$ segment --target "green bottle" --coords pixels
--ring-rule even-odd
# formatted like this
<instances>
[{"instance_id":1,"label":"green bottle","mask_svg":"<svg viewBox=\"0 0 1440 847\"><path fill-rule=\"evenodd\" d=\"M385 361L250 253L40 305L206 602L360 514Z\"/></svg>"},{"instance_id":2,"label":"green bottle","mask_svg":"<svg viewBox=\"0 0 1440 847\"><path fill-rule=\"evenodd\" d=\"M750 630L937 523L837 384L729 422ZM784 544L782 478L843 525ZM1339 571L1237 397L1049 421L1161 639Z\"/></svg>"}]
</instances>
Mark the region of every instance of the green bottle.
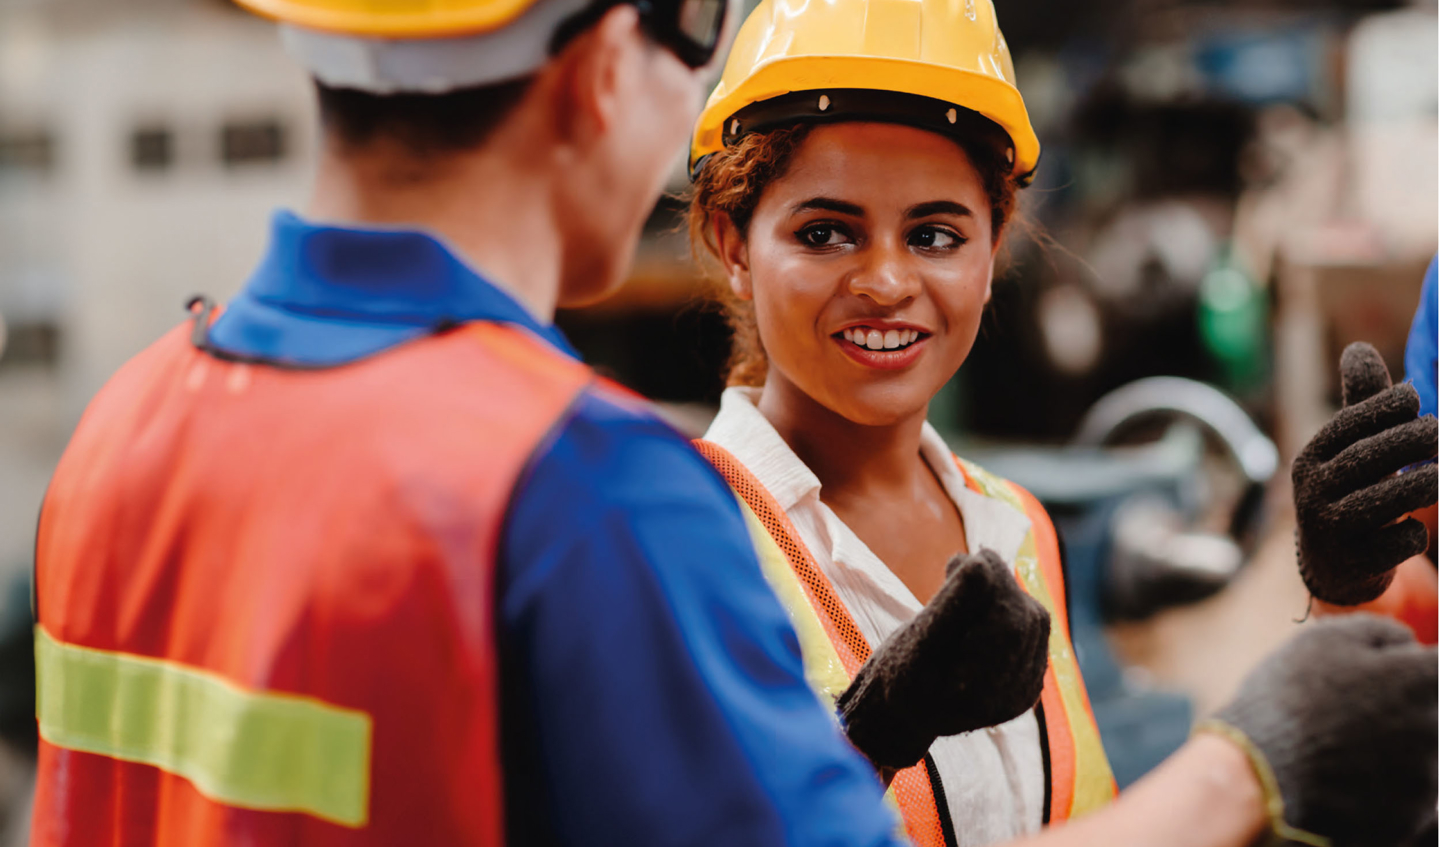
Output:
<instances>
[{"instance_id":1,"label":"green bottle","mask_svg":"<svg viewBox=\"0 0 1440 847\"><path fill-rule=\"evenodd\" d=\"M1233 248L1228 246L1217 254L1217 259L1199 284L1198 319L1201 338L1207 350L1218 365L1226 387L1237 393L1257 387L1263 380L1267 371L1268 329L1268 302L1263 289L1235 258Z\"/></svg>"}]
</instances>

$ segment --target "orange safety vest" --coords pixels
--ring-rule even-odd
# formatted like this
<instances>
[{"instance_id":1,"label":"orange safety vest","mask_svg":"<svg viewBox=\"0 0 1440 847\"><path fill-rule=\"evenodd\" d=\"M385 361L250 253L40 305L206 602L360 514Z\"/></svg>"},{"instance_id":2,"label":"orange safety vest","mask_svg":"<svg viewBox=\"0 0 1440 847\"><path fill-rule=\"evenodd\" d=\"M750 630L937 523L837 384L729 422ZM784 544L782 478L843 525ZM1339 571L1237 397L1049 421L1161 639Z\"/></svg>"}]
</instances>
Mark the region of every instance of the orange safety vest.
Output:
<instances>
[{"instance_id":1,"label":"orange safety vest","mask_svg":"<svg viewBox=\"0 0 1440 847\"><path fill-rule=\"evenodd\" d=\"M1108 804L1117 791L1070 642L1057 537L1045 509L1025 490L956 457L970 489L1021 509L1032 524L1016 558L1016 575L1023 588L1045 606L1052 618L1048 666L1037 712L1047 779L1043 819L1046 824L1063 821ZM742 500L765 572L796 626L809 680L834 702L870 654L870 647L775 499L739 460L715 443L697 440L696 447L717 469ZM896 774L891 788L909 837L920 847L945 847L957 843L947 814L941 814L943 795L935 790L938 779L928 758Z\"/></svg>"},{"instance_id":2,"label":"orange safety vest","mask_svg":"<svg viewBox=\"0 0 1440 847\"><path fill-rule=\"evenodd\" d=\"M157 845L290 844L386 847L405 844L502 845L503 837L493 579L503 518L522 467L592 378L590 371L519 328L479 321L332 369L298 370L221 360L191 345L188 326L172 331L122 368L90 404L53 478L39 524L36 567L39 758L32 845Z\"/></svg>"}]
</instances>

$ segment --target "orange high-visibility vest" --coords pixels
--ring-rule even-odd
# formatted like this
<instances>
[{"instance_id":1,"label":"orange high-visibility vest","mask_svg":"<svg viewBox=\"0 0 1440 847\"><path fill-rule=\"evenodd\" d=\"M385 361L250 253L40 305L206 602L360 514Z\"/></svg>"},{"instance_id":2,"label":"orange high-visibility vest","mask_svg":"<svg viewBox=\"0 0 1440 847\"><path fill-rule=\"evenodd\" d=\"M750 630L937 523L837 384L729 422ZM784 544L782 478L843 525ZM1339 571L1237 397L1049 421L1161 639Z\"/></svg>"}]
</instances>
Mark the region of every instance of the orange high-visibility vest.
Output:
<instances>
[{"instance_id":1,"label":"orange high-visibility vest","mask_svg":"<svg viewBox=\"0 0 1440 847\"><path fill-rule=\"evenodd\" d=\"M1052 620L1048 667L1037 715L1047 779L1044 812L1046 824L1063 821L1107 804L1117 792L1070 642L1057 537L1046 511L1027 491L956 457L970 489L1021 509L1032 524L1016 558L1016 576L1021 585L1049 611ZM870 647L775 499L739 460L715 443L697 440L696 447L717 468L745 505L763 567L796 626L809 679L826 697L837 698L870 654ZM896 774L891 786L909 837L920 847L944 847L956 844L950 821L938 811L935 776L927 759Z\"/></svg>"},{"instance_id":2,"label":"orange high-visibility vest","mask_svg":"<svg viewBox=\"0 0 1440 847\"><path fill-rule=\"evenodd\" d=\"M304 371L221 360L193 346L188 325L177 328L122 368L90 404L55 474L43 506L37 545L39 761L32 845L158 845L293 844L368 847L433 844L498 847L504 840L493 578L502 524L514 486L529 457L592 379L591 372L515 326L479 321L338 367Z\"/></svg>"}]
</instances>

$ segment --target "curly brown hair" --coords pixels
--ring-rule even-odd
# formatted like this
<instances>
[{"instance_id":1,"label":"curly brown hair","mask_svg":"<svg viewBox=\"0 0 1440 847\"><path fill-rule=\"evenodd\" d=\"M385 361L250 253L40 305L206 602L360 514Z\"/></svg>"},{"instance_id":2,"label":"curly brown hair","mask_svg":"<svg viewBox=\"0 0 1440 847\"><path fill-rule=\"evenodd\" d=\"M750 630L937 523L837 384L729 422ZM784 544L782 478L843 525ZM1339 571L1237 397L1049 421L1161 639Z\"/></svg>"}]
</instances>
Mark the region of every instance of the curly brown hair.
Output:
<instances>
[{"instance_id":1,"label":"curly brown hair","mask_svg":"<svg viewBox=\"0 0 1440 847\"><path fill-rule=\"evenodd\" d=\"M745 136L727 148L708 157L697 172L689 195L688 224L692 247L699 260L701 251L717 261L721 258L715 236L716 222L725 215L744 237L766 187L787 172L795 154L813 127L802 123L789 127ZM1015 212L1018 183L1007 155L1010 140L997 125L995 133L977 133L953 138L962 148L980 176L991 206L992 231L997 242ZM739 298L722 279L711 286L710 296L720 304L733 336L726 378L727 386L763 386L768 370L768 361L758 331L753 302Z\"/></svg>"}]
</instances>

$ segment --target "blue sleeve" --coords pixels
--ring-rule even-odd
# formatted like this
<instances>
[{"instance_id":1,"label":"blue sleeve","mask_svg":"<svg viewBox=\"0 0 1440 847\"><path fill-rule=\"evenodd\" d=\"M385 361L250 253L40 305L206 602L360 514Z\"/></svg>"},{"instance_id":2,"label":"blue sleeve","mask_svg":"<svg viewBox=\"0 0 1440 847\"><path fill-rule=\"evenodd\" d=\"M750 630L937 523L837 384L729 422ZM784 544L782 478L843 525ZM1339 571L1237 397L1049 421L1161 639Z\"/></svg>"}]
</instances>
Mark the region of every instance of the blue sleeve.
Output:
<instances>
[{"instance_id":1,"label":"blue sleeve","mask_svg":"<svg viewBox=\"0 0 1440 847\"><path fill-rule=\"evenodd\" d=\"M761 573L738 507L723 480L683 439L647 412L598 395L587 395L517 489L501 547L499 631L502 672L502 729L510 843L653 845L895 845L896 823L871 769L851 748L804 680L797 638Z\"/></svg>"},{"instance_id":2,"label":"blue sleeve","mask_svg":"<svg viewBox=\"0 0 1440 847\"><path fill-rule=\"evenodd\" d=\"M1423 284L1420 304L1415 315L1408 341L1405 356L1406 376L1415 386L1421 402L1421 414L1437 414L1437 358L1440 354L1440 334L1437 330L1437 324L1440 320L1440 304L1437 300L1437 257L1430 265Z\"/></svg>"}]
</instances>

